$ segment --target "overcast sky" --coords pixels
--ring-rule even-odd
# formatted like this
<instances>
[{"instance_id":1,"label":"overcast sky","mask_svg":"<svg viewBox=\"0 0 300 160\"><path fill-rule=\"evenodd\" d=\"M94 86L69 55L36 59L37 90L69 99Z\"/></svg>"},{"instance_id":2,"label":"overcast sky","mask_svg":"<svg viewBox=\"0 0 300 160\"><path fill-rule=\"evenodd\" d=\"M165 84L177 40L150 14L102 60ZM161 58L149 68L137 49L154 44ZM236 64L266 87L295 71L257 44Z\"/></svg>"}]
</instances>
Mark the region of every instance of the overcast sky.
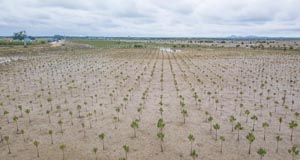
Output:
<instances>
[{"instance_id":1,"label":"overcast sky","mask_svg":"<svg viewBox=\"0 0 300 160\"><path fill-rule=\"evenodd\" d=\"M300 0L0 0L0 35L9 35L20 30L26 30L29 35L46 35L63 34L67 35L112 36L152 36L156 37L160 36L175 37L214 37L236 35L244 36L248 35L271 36L300 37Z\"/></svg>"}]
</instances>

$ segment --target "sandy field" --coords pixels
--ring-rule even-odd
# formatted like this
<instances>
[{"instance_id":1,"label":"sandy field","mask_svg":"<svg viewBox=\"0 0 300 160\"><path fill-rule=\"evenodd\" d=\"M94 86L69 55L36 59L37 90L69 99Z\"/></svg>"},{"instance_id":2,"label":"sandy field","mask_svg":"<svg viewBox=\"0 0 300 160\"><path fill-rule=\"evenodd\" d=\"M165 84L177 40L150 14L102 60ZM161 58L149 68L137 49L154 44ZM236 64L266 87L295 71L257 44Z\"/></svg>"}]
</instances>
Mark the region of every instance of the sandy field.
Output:
<instances>
[{"instance_id":1,"label":"sandy field","mask_svg":"<svg viewBox=\"0 0 300 160\"><path fill-rule=\"evenodd\" d=\"M300 54L296 52L270 50L234 48L214 48L210 49L200 48L189 49L185 48L180 52L170 52L153 48L127 49L108 48L104 49L99 48L69 49L42 51L32 54L21 54L17 60L5 61L11 57L7 55L1 57L5 63L0 63L0 137L9 136L9 141L0 141L0 160L33 160L37 159L50 160L54 159L77 160L117 160L125 155L123 145L129 145L128 160L188 160L194 158L190 155L191 145L198 155L195 159L208 160L251 160L260 158L256 151L261 147L267 151L263 159L274 160L292 159L292 155L287 152L294 145L300 147L300 126L293 128L293 141L289 140L292 132L288 124L292 121L299 123L300 118L294 115L300 111ZM162 143L157 135L159 131L156 124L161 117L166 125L162 130L165 135ZM247 133L253 133L255 139L251 145L251 154L248 154L249 142L246 138ZM238 130L233 128L239 121L244 129L239 131L240 140L237 142ZM138 125L135 138L134 131L131 125L134 120ZM278 134L282 139L279 143L278 153L276 153L277 142L275 138ZM213 124L219 124L216 141L216 132L214 128L210 129ZM98 136L104 132L104 151L102 148L103 142ZM191 133L194 137L192 144L188 138ZM265 122L270 125L264 129L261 125ZM183 109L187 112L184 124ZM59 148L63 143L65 147L64 152ZM53 144L48 130L52 131ZM224 136L226 141L220 141L220 136ZM34 140L39 142L38 148L34 144ZM230 121L230 116L234 116L234 120ZM164 152L160 152L162 144ZM210 115L213 120L208 122ZM96 146L98 152L93 151ZM282 123L278 122L281 116ZM253 121L253 116L258 118ZM221 154L221 142L223 146ZM37 158L37 148L39 153Z\"/></svg>"}]
</instances>

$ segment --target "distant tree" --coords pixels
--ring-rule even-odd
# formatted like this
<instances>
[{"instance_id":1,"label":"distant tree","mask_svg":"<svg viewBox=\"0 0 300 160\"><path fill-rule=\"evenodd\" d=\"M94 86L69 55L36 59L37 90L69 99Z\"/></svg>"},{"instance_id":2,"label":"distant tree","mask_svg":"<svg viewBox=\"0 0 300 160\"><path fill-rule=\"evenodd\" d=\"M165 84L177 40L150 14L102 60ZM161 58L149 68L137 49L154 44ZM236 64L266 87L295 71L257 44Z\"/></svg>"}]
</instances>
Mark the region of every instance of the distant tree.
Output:
<instances>
[{"instance_id":1,"label":"distant tree","mask_svg":"<svg viewBox=\"0 0 300 160\"><path fill-rule=\"evenodd\" d=\"M14 33L12 38L15 40L24 40L27 35L26 36L26 31L22 31Z\"/></svg>"}]
</instances>

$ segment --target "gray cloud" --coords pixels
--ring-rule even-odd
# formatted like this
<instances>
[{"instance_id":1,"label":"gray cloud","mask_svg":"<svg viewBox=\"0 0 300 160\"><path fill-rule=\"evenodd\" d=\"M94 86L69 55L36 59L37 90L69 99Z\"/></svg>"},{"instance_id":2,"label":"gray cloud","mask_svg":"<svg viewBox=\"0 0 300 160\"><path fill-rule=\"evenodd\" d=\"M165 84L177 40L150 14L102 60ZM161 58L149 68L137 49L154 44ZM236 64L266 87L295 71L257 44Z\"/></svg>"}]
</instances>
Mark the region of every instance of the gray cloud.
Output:
<instances>
[{"instance_id":1,"label":"gray cloud","mask_svg":"<svg viewBox=\"0 0 300 160\"><path fill-rule=\"evenodd\" d=\"M68 0L0 0L0 35L9 35L21 29L26 31L32 35L51 35L55 34L78 35L111 36L194 36L202 37L209 36L247 35L278 36L287 36L300 37L300 11L297 7L300 6L300 0L198 0L181 0L177 1L171 0L112 0L108 1L100 0L78 0L74 1Z\"/></svg>"}]
</instances>

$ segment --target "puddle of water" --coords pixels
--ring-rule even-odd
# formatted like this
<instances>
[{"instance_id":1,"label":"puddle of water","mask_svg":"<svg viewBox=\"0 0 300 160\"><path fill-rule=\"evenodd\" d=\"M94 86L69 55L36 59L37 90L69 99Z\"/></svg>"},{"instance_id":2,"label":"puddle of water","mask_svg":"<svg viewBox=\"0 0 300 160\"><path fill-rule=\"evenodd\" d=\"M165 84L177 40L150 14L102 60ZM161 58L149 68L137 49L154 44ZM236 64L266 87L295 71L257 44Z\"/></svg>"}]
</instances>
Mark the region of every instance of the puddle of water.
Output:
<instances>
[{"instance_id":1,"label":"puddle of water","mask_svg":"<svg viewBox=\"0 0 300 160\"><path fill-rule=\"evenodd\" d=\"M14 61L16 61L20 59L24 59L20 57L0 57L0 64L4 63L8 63Z\"/></svg>"},{"instance_id":2,"label":"puddle of water","mask_svg":"<svg viewBox=\"0 0 300 160\"><path fill-rule=\"evenodd\" d=\"M173 52L181 52L181 50L171 48L167 47L160 47L160 51Z\"/></svg>"}]
</instances>

